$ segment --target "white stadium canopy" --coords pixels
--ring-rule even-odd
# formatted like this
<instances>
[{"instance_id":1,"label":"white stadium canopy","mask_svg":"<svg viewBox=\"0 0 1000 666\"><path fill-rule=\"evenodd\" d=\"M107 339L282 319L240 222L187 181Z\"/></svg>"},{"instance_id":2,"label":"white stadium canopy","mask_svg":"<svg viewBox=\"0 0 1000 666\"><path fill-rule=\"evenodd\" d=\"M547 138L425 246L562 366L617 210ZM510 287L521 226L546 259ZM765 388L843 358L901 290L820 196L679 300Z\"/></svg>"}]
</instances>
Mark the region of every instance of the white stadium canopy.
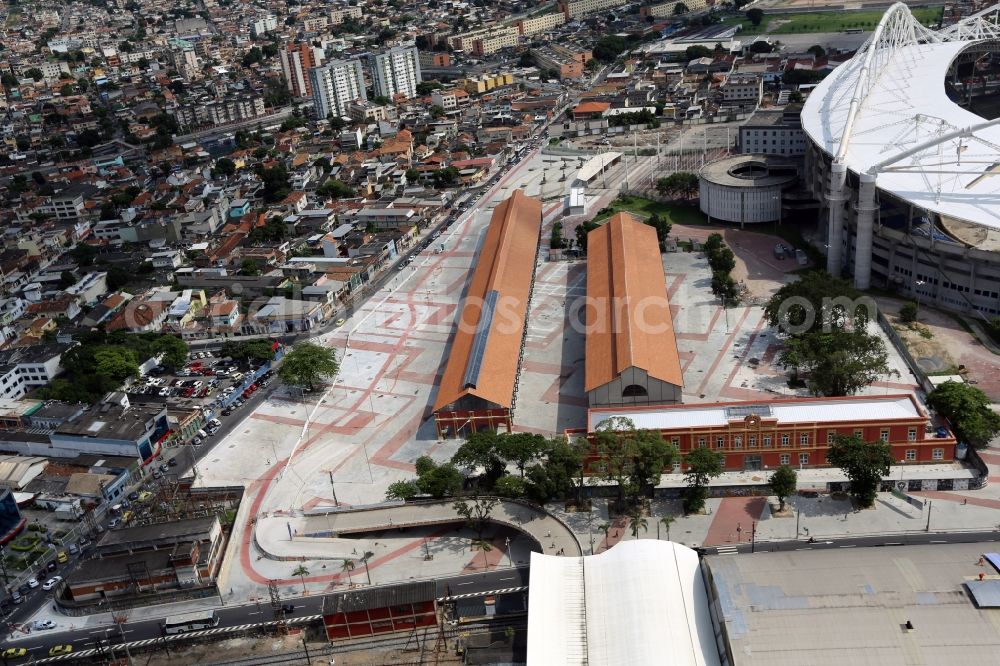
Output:
<instances>
[{"instance_id":1,"label":"white stadium canopy","mask_svg":"<svg viewBox=\"0 0 1000 666\"><path fill-rule=\"evenodd\" d=\"M996 5L938 33L920 25L903 3L896 3L885 14L875 32L853 58L830 74L811 92L802 112L803 129L816 144L852 172L873 177L877 188L925 210L986 227L1000 230L1000 119L989 122L952 102L945 93L945 80L952 62L962 51L985 39L1000 39Z\"/></svg>"}]
</instances>

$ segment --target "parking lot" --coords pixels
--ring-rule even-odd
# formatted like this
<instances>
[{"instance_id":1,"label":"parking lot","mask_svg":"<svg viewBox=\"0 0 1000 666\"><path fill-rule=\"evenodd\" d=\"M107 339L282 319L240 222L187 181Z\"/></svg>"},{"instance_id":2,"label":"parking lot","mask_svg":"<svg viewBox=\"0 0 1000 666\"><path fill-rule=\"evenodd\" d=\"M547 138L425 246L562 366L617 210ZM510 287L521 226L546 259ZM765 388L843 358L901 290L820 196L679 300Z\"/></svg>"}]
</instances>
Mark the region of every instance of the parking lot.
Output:
<instances>
[{"instance_id":1,"label":"parking lot","mask_svg":"<svg viewBox=\"0 0 1000 666\"><path fill-rule=\"evenodd\" d=\"M169 408L181 410L197 408L204 412L205 426L187 439L175 440L171 444L201 444L220 430L222 426L221 418L227 417L244 405L247 399L258 390L269 385L274 380L271 370L259 375L263 365L219 356L221 352L206 350L191 353L185 366L171 373L161 366L151 369L147 376L137 381L128 392L138 401L164 401Z\"/></svg>"}]
</instances>

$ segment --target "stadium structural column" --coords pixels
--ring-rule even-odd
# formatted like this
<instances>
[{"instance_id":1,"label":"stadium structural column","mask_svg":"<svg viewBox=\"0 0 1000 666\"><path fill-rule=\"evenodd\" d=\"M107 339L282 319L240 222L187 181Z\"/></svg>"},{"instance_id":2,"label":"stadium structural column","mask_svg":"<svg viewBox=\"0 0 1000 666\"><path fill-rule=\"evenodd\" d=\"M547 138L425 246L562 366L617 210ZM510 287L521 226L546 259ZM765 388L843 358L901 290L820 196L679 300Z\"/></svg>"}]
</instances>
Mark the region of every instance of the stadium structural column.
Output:
<instances>
[{"instance_id":1,"label":"stadium structural column","mask_svg":"<svg viewBox=\"0 0 1000 666\"><path fill-rule=\"evenodd\" d=\"M844 210L846 173L847 169L845 164L835 161L831 164L830 177L830 184L827 196L829 207L828 243L827 250L827 272L838 278L842 272L843 218Z\"/></svg>"},{"instance_id":2,"label":"stadium structural column","mask_svg":"<svg viewBox=\"0 0 1000 666\"><path fill-rule=\"evenodd\" d=\"M858 192L857 219L857 231L855 243L854 276L854 285L856 289L864 290L869 288L871 279L872 243L874 219L874 214L876 210L875 193L875 187L876 175L869 173L861 173L860 182Z\"/></svg>"}]
</instances>

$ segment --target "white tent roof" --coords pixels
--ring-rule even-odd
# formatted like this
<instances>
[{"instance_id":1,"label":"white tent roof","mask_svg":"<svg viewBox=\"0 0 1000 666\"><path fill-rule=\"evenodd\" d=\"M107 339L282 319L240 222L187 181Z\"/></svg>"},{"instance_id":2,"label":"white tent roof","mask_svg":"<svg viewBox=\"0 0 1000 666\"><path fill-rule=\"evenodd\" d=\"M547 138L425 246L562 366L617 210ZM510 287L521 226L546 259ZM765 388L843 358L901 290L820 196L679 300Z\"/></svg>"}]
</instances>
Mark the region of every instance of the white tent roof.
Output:
<instances>
[{"instance_id":1,"label":"white tent roof","mask_svg":"<svg viewBox=\"0 0 1000 666\"><path fill-rule=\"evenodd\" d=\"M993 229L1000 229L1000 169L997 165L997 147L1000 143L1000 125L976 128L969 136L949 136L950 132L983 124L985 119L953 103L946 93L945 84L952 61L975 42L957 35L919 30L913 35L915 21L904 6L895 6L885 14L886 29L816 86L806 101L801 116L803 129L812 141L833 157L842 151L845 165L856 174L875 170L877 187L921 209ZM878 53L870 67L865 69L865 55L874 48ZM849 123L853 99L859 100L853 124Z\"/></svg>"},{"instance_id":2,"label":"white tent roof","mask_svg":"<svg viewBox=\"0 0 1000 666\"><path fill-rule=\"evenodd\" d=\"M529 666L547 666L597 664L604 666L684 665L697 666L716 666L720 664L706 590L696 552L679 544L651 539L622 541L606 552L588 557L560 557L532 553L527 658Z\"/></svg>"}]
</instances>

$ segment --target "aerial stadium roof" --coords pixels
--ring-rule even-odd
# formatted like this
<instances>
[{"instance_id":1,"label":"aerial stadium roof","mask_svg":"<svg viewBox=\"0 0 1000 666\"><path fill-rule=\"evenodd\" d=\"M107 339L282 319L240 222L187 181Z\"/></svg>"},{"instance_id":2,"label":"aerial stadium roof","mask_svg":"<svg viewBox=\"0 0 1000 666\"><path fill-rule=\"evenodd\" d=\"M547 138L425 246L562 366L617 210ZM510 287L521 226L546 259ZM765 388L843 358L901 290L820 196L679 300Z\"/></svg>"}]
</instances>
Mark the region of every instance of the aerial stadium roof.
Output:
<instances>
[{"instance_id":1,"label":"aerial stadium roof","mask_svg":"<svg viewBox=\"0 0 1000 666\"><path fill-rule=\"evenodd\" d=\"M604 666L642 666L683 664L693 666L718 666L720 661L708 599L697 552L680 544L652 539L621 541L609 550L594 556L571 557L531 554L527 660L528 666L600 664Z\"/></svg>"},{"instance_id":2,"label":"aerial stadium roof","mask_svg":"<svg viewBox=\"0 0 1000 666\"><path fill-rule=\"evenodd\" d=\"M508 408L512 406L520 359L520 353L532 284L541 224L541 202L525 195L521 190L515 190L513 194L495 208L479 254L475 261L476 266L458 322L458 328L449 352L448 362L440 384L434 407L434 412L453 404L465 396L473 396L491 404Z\"/></svg>"},{"instance_id":3,"label":"aerial stadium roof","mask_svg":"<svg viewBox=\"0 0 1000 666\"><path fill-rule=\"evenodd\" d=\"M875 174L877 187L922 209L993 229L1000 229L1000 172L1000 119L989 122L952 102L945 93L945 78L954 59L964 50L983 39L1000 39L997 5L937 33L920 25L903 3L895 3L886 12L872 36L851 60L837 68L812 91L802 111L803 129L815 143L854 172Z\"/></svg>"}]
</instances>

